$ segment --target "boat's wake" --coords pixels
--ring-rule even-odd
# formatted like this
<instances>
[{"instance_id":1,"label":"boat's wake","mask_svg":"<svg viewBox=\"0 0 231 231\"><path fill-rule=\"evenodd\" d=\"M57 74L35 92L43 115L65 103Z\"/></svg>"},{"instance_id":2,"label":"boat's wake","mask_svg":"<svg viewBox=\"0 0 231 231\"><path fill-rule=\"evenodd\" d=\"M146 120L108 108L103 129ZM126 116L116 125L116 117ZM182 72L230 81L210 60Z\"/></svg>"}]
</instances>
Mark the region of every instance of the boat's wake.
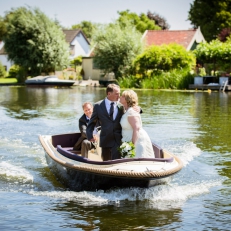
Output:
<instances>
[{"instance_id":1,"label":"boat's wake","mask_svg":"<svg viewBox=\"0 0 231 231\"><path fill-rule=\"evenodd\" d=\"M187 185L179 185L173 184L156 186L148 189L134 188L116 189L105 192L101 190L94 192L90 192L84 191L80 192L68 191L42 191L44 192L32 191L27 193L37 196L44 196L65 201L73 201L84 206L96 206L107 205L111 204L118 205L127 201L146 202L146 206L151 208L155 208L161 210L167 210L171 208L180 208L188 199L205 194L210 192L210 188L220 185L222 181L216 180L213 181L200 183L201 184L196 183Z\"/></svg>"},{"instance_id":2,"label":"boat's wake","mask_svg":"<svg viewBox=\"0 0 231 231\"><path fill-rule=\"evenodd\" d=\"M112 204L119 206L121 203L130 202L140 202L145 203L145 205L151 208L155 208L161 210L167 210L171 208L180 208L185 202L191 198L209 193L212 188L220 185L224 179L215 174L211 177L203 177L197 174L191 177L187 177L189 170L184 169L174 177L173 181L165 185L158 185L148 189L136 188L112 189L107 191L99 190L94 192L86 191L76 192L58 188L46 179L37 174L20 167L15 166L3 161L0 164L0 180L3 182L8 182L5 189L7 190L26 193L35 196L42 196L55 199L53 200L72 201L85 206L98 206Z\"/></svg>"},{"instance_id":3,"label":"boat's wake","mask_svg":"<svg viewBox=\"0 0 231 231\"><path fill-rule=\"evenodd\" d=\"M213 187L221 185L224 179L223 177L219 176L215 170L206 164L197 161L194 158L200 156L201 150L192 143L188 142L181 143L179 142L160 144L180 158L184 164L183 169L173 177L173 179L169 184L156 186L148 189L135 188L113 189L106 191L101 190L93 192L85 191L77 192L71 191L58 187L54 177L49 170L47 166L44 169L45 161L44 155L41 159L40 151L41 152L37 144L34 149L34 155L29 157L37 158L39 159L38 163L32 169L28 167L26 163L20 164L19 160L25 161L24 155L29 156L27 151L22 155L15 155L16 159L17 165L12 163L13 160L5 161L0 161L0 181L6 186L5 190L18 191L36 196L42 196L55 199L53 200L73 201L84 206L96 206L112 204L119 206L121 203L130 202L140 202L145 203L146 206L162 210L173 208L180 208L188 200L194 197L209 193ZM16 145L24 146L21 143Z\"/></svg>"},{"instance_id":4,"label":"boat's wake","mask_svg":"<svg viewBox=\"0 0 231 231\"><path fill-rule=\"evenodd\" d=\"M201 149L198 148L195 144L191 142L175 141L169 141L167 142L161 142L160 145L162 147L175 155L180 158L183 163L184 167L185 166L190 163L193 159L201 155Z\"/></svg>"}]
</instances>

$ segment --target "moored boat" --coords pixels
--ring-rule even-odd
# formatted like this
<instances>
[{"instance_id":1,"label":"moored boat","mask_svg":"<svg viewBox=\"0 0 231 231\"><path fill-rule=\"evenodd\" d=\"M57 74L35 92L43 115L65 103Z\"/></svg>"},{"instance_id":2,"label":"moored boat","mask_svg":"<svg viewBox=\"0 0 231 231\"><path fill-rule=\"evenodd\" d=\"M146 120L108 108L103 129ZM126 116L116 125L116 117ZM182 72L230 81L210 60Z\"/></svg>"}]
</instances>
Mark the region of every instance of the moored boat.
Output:
<instances>
[{"instance_id":1,"label":"moored boat","mask_svg":"<svg viewBox=\"0 0 231 231\"><path fill-rule=\"evenodd\" d=\"M71 86L76 82L73 80L62 80L57 77L58 76L52 75L50 76L39 76L28 79L25 82L26 85L31 86Z\"/></svg>"},{"instance_id":2,"label":"moored boat","mask_svg":"<svg viewBox=\"0 0 231 231\"><path fill-rule=\"evenodd\" d=\"M72 190L77 191L88 190L86 191L105 190L117 187L135 187L148 188L160 184L166 183L171 179L173 175L181 170L183 166L181 160L177 157L156 145L153 143L153 149L155 153L155 158L126 158L107 161L102 161L100 149L99 147L89 152L88 158L82 157L79 151L74 151L73 146L80 136L80 133L71 133L67 134L63 134L48 136L50 135L40 135L39 138L41 144L44 149L47 162L51 170L61 183Z\"/></svg>"}]
</instances>

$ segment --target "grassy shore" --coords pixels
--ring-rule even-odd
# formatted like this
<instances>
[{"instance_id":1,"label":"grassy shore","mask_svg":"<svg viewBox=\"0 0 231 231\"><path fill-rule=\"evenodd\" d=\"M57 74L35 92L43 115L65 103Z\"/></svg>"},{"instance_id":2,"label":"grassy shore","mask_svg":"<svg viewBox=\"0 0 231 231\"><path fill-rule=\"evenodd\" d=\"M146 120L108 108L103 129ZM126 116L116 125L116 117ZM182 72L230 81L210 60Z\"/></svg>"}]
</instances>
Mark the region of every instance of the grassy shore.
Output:
<instances>
[{"instance_id":1,"label":"grassy shore","mask_svg":"<svg viewBox=\"0 0 231 231\"><path fill-rule=\"evenodd\" d=\"M3 84L3 85L8 84L16 84L18 82L16 78L0 78L0 85Z\"/></svg>"}]
</instances>

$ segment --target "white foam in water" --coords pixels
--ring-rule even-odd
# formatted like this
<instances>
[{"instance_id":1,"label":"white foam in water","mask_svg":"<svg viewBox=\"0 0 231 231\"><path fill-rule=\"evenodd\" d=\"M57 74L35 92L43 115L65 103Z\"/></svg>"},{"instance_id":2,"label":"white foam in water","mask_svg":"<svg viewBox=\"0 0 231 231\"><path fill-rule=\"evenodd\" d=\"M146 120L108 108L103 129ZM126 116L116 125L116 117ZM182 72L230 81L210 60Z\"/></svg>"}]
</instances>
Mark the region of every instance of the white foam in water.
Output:
<instances>
[{"instance_id":1,"label":"white foam in water","mask_svg":"<svg viewBox=\"0 0 231 231\"><path fill-rule=\"evenodd\" d=\"M187 200L196 196L198 196L209 193L211 188L216 186L221 185L221 181L217 180L213 181L196 183L184 185L162 185L151 188L145 191L144 195L141 195L140 199L143 200L144 198L149 200L151 202L150 206L160 209L164 210L170 207L173 208L181 207Z\"/></svg>"},{"instance_id":2,"label":"white foam in water","mask_svg":"<svg viewBox=\"0 0 231 231\"><path fill-rule=\"evenodd\" d=\"M24 183L32 183L34 179L32 175L25 169L19 166L13 165L4 161L2 162L0 162L0 175L1 179L4 178L8 181L16 181Z\"/></svg>"},{"instance_id":3,"label":"white foam in water","mask_svg":"<svg viewBox=\"0 0 231 231\"><path fill-rule=\"evenodd\" d=\"M191 162L194 158L198 156L202 153L200 149L193 143L191 142L187 142L177 141L175 142L164 144L159 145L165 148L166 150L180 158L183 163L184 167Z\"/></svg>"},{"instance_id":4,"label":"white foam in water","mask_svg":"<svg viewBox=\"0 0 231 231\"><path fill-rule=\"evenodd\" d=\"M4 137L0 137L0 142L1 148L12 150L13 153L17 152L19 149L20 154L17 157L20 155L32 157L30 156L34 155L38 155L38 156L40 159L40 163L44 166L46 166L47 165L44 153L44 151L40 144L36 143L28 143L24 142L20 139L15 139L9 140L8 138ZM23 148L23 153L22 151Z\"/></svg>"},{"instance_id":5,"label":"white foam in water","mask_svg":"<svg viewBox=\"0 0 231 231\"><path fill-rule=\"evenodd\" d=\"M181 152L179 157L181 157L185 164L187 164L192 161L195 157L199 156L202 152L200 148L196 147L197 146L193 143L187 143L186 145L182 146L182 152Z\"/></svg>"},{"instance_id":6,"label":"white foam in water","mask_svg":"<svg viewBox=\"0 0 231 231\"><path fill-rule=\"evenodd\" d=\"M20 139L15 139L9 140L8 138L4 137L0 137L1 142L0 144L4 145L4 147L11 147L13 149L17 147L18 148L30 148L29 144L22 143L24 142Z\"/></svg>"},{"instance_id":7,"label":"white foam in water","mask_svg":"<svg viewBox=\"0 0 231 231\"><path fill-rule=\"evenodd\" d=\"M45 190L49 189L51 190L55 190L55 188L50 181L48 181L35 172L30 172L25 169L25 168L8 163L4 161L0 163L0 180L2 180L10 185L10 188L6 189L16 192L21 192L28 193L28 190L34 189L39 190Z\"/></svg>"},{"instance_id":8,"label":"white foam in water","mask_svg":"<svg viewBox=\"0 0 231 231\"><path fill-rule=\"evenodd\" d=\"M27 193L37 196L44 196L53 198L58 199L70 201L76 201L81 204L87 206L109 204L119 204L124 201L144 201L148 202L148 206L159 209L164 210L171 208L177 208L183 206L184 202L193 197L208 193L209 193L210 188L220 185L221 181L216 180L216 181L207 182L203 182L185 185L161 185L157 186L147 189L135 188L131 188L111 190L107 192L101 190L94 192L89 192L83 191L84 192L65 191L45 191L41 192L37 191L31 191Z\"/></svg>"}]
</instances>

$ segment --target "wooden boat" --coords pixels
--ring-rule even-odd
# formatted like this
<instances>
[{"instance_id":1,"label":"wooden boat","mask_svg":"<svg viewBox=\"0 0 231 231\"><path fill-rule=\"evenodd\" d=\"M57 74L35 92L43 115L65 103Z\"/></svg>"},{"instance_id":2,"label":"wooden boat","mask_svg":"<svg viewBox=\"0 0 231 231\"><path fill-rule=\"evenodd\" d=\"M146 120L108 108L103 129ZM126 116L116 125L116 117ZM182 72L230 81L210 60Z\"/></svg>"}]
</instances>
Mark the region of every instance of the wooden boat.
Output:
<instances>
[{"instance_id":1,"label":"wooden boat","mask_svg":"<svg viewBox=\"0 0 231 231\"><path fill-rule=\"evenodd\" d=\"M77 191L88 190L86 191L105 190L117 187L137 187L146 188L165 183L169 181L173 175L182 169L182 163L180 159L172 154L153 144L153 149L155 153L155 158L126 158L107 161L102 161L100 147L90 151L88 158L82 157L79 151L73 151L73 147L80 136L80 133L71 133L69 134L63 134L48 136L50 135L42 135L38 137L44 150L47 162L51 170L61 183L71 190Z\"/></svg>"},{"instance_id":2,"label":"wooden boat","mask_svg":"<svg viewBox=\"0 0 231 231\"><path fill-rule=\"evenodd\" d=\"M31 86L71 86L76 82L73 80L62 80L57 77L58 76L52 75L50 76L39 76L28 79L25 82L26 85Z\"/></svg>"}]
</instances>

